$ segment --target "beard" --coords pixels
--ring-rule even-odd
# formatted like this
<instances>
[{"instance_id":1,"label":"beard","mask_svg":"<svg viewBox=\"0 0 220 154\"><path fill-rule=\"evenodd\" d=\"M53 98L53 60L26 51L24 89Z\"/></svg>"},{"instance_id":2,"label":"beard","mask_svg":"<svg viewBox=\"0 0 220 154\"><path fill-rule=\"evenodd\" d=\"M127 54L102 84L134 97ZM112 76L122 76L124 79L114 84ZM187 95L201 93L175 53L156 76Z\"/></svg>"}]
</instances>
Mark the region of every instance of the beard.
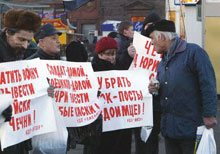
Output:
<instances>
[{"instance_id":1,"label":"beard","mask_svg":"<svg viewBox=\"0 0 220 154\"><path fill-rule=\"evenodd\" d=\"M25 53L26 49L22 47L16 47L15 50L16 55L23 55Z\"/></svg>"}]
</instances>

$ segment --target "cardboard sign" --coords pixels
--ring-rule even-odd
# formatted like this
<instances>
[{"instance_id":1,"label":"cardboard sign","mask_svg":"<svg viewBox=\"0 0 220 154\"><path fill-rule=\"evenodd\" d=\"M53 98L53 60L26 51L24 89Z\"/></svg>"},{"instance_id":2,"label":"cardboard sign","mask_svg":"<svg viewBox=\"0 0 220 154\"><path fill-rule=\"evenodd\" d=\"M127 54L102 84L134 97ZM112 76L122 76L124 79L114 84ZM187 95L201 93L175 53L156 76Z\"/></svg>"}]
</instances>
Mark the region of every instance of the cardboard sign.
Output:
<instances>
[{"instance_id":1,"label":"cardboard sign","mask_svg":"<svg viewBox=\"0 0 220 154\"><path fill-rule=\"evenodd\" d=\"M146 70L150 73L149 78L150 80L153 76L154 77L156 78L157 70L157 66L159 63L161 59L161 55L156 53L156 51L151 41L151 39L146 37L142 35L137 32L135 32L134 35L133 44L136 50L136 54L129 69L130 70Z\"/></svg>"},{"instance_id":2,"label":"cardboard sign","mask_svg":"<svg viewBox=\"0 0 220 154\"><path fill-rule=\"evenodd\" d=\"M90 63L78 63L62 61L50 61L42 60L42 62L47 69L46 76L49 80L50 84L55 86L55 97L54 101L57 105L67 127L74 127L87 125L94 121L99 115L101 111L97 97L98 87L97 79L94 73Z\"/></svg>"},{"instance_id":3,"label":"cardboard sign","mask_svg":"<svg viewBox=\"0 0 220 154\"><path fill-rule=\"evenodd\" d=\"M35 135L56 131L56 127L55 122L53 110L52 101L47 95L47 89L49 86L47 81L44 75L44 69L40 67L40 63L39 58L35 60L25 61L20 61L4 63L0 63L0 68L1 72L0 77L1 103L10 105L11 103L12 109L12 118L10 122L4 123L1 126L0 131L1 145L2 149L7 147L18 143L28 139Z\"/></svg>"},{"instance_id":4,"label":"cardboard sign","mask_svg":"<svg viewBox=\"0 0 220 154\"><path fill-rule=\"evenodd\" d=\"M103 110L102 109L103 125L103 132L115 130L135 127L146 126L153 126L152 117L152 96L148 92L147 86L149 82L147 72L143 70L137 71L114 71L96 72L98 80L99 86L99 90L101 91L100 100L101 101Z\"/></svg>"}]
</instances>

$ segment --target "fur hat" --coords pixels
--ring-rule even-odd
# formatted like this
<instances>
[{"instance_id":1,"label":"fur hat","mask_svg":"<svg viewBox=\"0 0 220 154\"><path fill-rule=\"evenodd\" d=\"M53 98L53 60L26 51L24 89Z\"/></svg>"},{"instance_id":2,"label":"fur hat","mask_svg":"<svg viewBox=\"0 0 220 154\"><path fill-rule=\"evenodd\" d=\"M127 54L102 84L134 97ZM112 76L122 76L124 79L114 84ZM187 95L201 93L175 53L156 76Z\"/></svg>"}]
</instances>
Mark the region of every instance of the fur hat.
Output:
<instances>
[{"instance_id":1,"label":"fur hat","mask_svg":"<svg viewBox=\"0 0 220 154\"><path fill-rule=\"evenodd\" d=\"M96 50L95 48L96 54L100 54L99 53L108 49L118 49L118 45L117 41L110 37L104 37L100 39L96 44Z\"/></svg>"},{"instance_id":2,"label":"fur hat","mask_svg":"<svg viewBox=\"0 0 220 154\"><path fill-rule=\"evenodd\" d=\"M161 20L150 25L147 30L147 37L149 37L150 33L151 33L155 30L166 32L176 32L175 27L175 25L173 21L169 20L161 19L163 20Z\"/></svg>"},{"instance_id":3,"label":"fur hat","mask_svg":"<svg viewBox=\"0 0 220 154\"><path fill-rule=\"evenodd\" d=\"M7 11L4 16L4 27L18 29L30 31L36 32L40 27L41 25L41 20L40 16L33 12L26 10L10 9L12 10Z\"/></svg>"}]
</instances>

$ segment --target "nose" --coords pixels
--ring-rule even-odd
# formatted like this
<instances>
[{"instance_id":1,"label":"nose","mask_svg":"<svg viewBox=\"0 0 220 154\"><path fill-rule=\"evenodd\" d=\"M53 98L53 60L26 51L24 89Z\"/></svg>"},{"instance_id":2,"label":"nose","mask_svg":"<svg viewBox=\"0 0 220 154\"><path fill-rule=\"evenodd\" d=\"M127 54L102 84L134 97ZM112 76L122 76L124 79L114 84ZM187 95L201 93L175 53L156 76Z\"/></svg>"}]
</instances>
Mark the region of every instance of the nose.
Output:
<instances>
[{"instance_id":1,"label":"nose","mask_svg":"<svg viewBox=\"0 0 220 154\"><path fill-rule=\"evenodd\" d=\"M29 41L24 41L22 45L23 48L26 49L27 49L28 45L29 45Z\"/></svg>"},{"instance_id":2,"label":"nose","mask_svg":"<svg viewBox=\"0 0 220 154\"><path fill-rule=\"evenodd\" d=\"M61 44L60 43L60 39L58 38L57 38L57 43Z\"/></svg>"},{"instance_id":3,"label":"nose","mask_svg":"<svg viewBox=\"0 0 220 154\"><path fill-rule=\"evenodd\" d=\"M112 55L114 56L111 56L111 61L114 62L116 57L116 55Z\"/></svg>"}]
</instances>

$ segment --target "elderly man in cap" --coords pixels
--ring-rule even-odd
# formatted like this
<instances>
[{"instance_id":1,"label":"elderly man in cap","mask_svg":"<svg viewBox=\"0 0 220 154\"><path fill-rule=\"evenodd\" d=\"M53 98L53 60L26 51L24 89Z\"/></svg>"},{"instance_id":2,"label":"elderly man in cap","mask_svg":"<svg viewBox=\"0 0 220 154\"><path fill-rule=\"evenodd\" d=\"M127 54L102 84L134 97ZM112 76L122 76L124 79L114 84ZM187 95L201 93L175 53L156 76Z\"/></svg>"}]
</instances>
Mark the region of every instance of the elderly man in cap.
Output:
<instances>
[{"instance_id":1,"label":"elderly man in cap","mask_svg":"<svg viewBox=\"0 0 220 154\"><path fill-rule=\"evenodd\" d=\"M56 30L52 24L50 23L43 25L37 33L35 33L34 38L38 44L38 48L39 47L36 53L35 53L26 59L31 59L39 57L40 59L53 60L60 60L60 42L59 37L62 33Z\"/></svg>"},{"instance_id":2,"label":"elderly man in cap","mask_svg":"<svg viewBox=\"0 0 220 154\"><path fill-rule=\"evenodd\" d=\"M3 62L7 62L11 61L22 60L25 52L35 32L39 29L41 24L41 17L33 12L24 10L15 10L13 9L8 11L4 14L3 20L4 22L4 27L2 31L0 33L0 63ZM28 139L28 141L23 142L5 149L2 152L0 148L0 154L26 154L29 152L27 151L31 149L31 144ZM9 106L0 116L3 116L5 119L5 121L10 121L12 113L11 106Z\"/></svg>"},{"instance_id":3,"label":"elderly man in cap","mask_svg":"<svg viewBox=\"0 0 220 154\"><path fill-rule=\"evenodd\" d=\"M217 105L216 82L214 70L208 55L207 52L197 45L192 43L188 43L177 36L175 32L175 26L173 22L168 20L161 20L149 26L147 34L152 40L154 46L157 52L158 53L163 55L163 57L157 68L157 77L160 83L160 87L159 89L152 83L150 83L148 88L150 93L158 91L160 95L154 96L154 101L160 101L162 111L161 124L161 132L165 139L166 154L193 154L197 127L204 124L208 129L213 127L217 124L216 115Z\"/></svg>"}]
</instances>

